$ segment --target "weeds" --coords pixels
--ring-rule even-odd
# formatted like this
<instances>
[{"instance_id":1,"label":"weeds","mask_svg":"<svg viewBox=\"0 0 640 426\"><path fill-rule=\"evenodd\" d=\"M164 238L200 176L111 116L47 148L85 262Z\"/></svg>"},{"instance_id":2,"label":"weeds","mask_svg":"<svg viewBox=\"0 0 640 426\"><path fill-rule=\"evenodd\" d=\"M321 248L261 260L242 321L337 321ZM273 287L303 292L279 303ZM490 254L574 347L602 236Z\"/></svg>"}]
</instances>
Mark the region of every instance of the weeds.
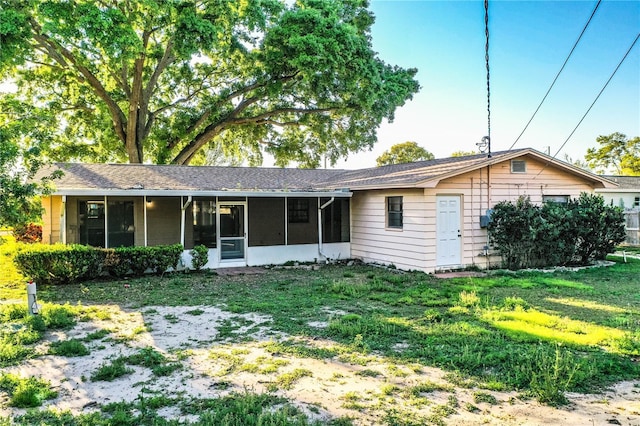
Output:
<instances>
[{"instance_id":1,"label":"weeds","mask_svg":"<svg viewBox=\"0 0 640 426\"><path fill-rule=\"evenodd\" d=\"M54 355L70 357L83 356L88 355L90 352L88 348L79 340L75 339L69 339L71 340L66 340L52 343L49 350L50 354Z\"/></svg>"},{"instance_id":2,"label":"weeds","mask_svg":"<svg viewBox=\"0 0 640 426\"><path fill-rule=\"evenodd\" d=\"M100 366L91 376L91 381L112 381L118 378L133 372L132 369L127 367L125 363L125 359L121 357L113 360L109 363L105 363Z\"/></svg>"},{"instance_id":3,"label":"weeds","mask_svg":"<svg viewBox=\"0 0 640 426\"><path fill-rule=\"evenodd\" d=\"M19 408L30 408L40 406L44 400L52 399L57 397L57 392L51 390L51 386L50 382L33 377L24 378L11 374L2 374L0 377L0 391L6 392L9 396L9 405Z\"/></svg>"}]
</instances>

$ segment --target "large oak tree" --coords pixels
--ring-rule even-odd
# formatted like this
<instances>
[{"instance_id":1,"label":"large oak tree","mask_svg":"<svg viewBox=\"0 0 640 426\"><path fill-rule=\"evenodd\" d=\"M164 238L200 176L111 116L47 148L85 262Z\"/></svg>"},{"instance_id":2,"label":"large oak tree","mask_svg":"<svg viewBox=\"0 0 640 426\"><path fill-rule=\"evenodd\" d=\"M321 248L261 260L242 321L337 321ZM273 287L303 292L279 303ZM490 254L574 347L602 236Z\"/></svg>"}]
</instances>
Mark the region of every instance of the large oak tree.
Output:
<instances>
[{"instance_id":1,"label":"large oak tree","mask_svg":"<svg viewBox=\"0 0 640 426\"><path fill-rule=\"evenodd\" d=\"M185 164L203 162L207 148L222 150L226 156L244 157L260 164L263 151L270 152L281 166L293 161L305 167L316 167L325 157L332 163L351 152L372 147L376 139L376 131L382 120L393 120L394 111L417 92L416 70L389 65L380 60L372 49L370 28L374 20L365 0L213 0L191 1L165 0L0 0L0 71L18 85L18 92L1 97L2 109L18 102L30 106L30 113L43 116L42 124L49 126L51 117L56 119L56 131L39 142L51 158L58 160L125 161Z\"/></svg>"}]
</instances>

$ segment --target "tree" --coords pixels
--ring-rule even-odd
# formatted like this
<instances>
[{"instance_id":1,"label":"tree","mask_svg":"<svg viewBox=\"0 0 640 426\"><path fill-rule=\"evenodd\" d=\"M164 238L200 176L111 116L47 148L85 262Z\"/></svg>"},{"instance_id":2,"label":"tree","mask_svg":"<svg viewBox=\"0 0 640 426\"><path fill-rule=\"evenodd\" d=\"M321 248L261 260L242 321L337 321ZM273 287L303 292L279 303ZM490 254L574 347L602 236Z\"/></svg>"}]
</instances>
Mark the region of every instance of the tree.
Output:
<instances>
[{"instance_id":1,"label":"tree","mask_svg":"<svg viewBox=\"0 0 640 426\"><path fill-rule=\"evenodd\" d=\"M393 145L390 149L386 151L380 156L376 160L378 166L414 162L424 160L431 160L435 158L433 154L426 150L425 148L421 147L415 142L408 141L406 142Z\"/></svg>"},{"instance_id":2,"label":"tree","mask_svg":"<svg viewBox=\"0 0 640 426\"><path fill-rule=\"evenodd\" d=\"M459 151L454 151L451 155L451 157L461 157L466 156L477 155L480 153L476 151L471 151L457 150Z\"/></svg>"},{"instance_id":3,"label":"tree","mask_svg":"<svg viewBox=\"0 0 640 426\"><path fill-rule=\"evenodd\" d=\"M223 151L255 157L266 151L273 155L280 166L296 160L301 166L316 167L325 156L332 164L349 153L371 147L376 140L376 130L383 119L394 120L394 111L419 90L415 69L405 69L383 63L372 50L370 30L374 20L365 0L320 0L182 1L148 0L129 1L107 0L0 0L0 68L9 71L19 88L17 98L43 113L56 115L59 123L53 139L37 141L46 154L57 160L128 161L184 164L204 162L203 149L223 147ZM0 109L7 108L0 98Z\"/></svg>"},{"instance_id":4,"label":"tree","mask_svg":"<svg viewBox=\"0 0 640 426\"><path fill-rule=\"evenodd\" d=\"M0 227L8 226L15 227L33 222L39 222L41 218L41 206L36 197L49 192L51 181L61 175L58 171L49 176L45 176L41 179L35 179L36 173L43 163L40 149L36 146L26 149L21 148L21 144L32 145L34 140L49 140L55 128L56 118L51 114L40 114L33 108L16 100L12 95L5 94L4 105L10 108L0 109Z\"/></svg>"},{"instance_id":5,"label":"tree","mask_svg":"<svg viewBox=\"0 0 640 426\"><path fill-rule=\"evenodd\" d=\"M14 227L40 221L42 209L36 197L48 190L48 182L57 175L47 177L40 182L33 180L34 176L41 164L37 159L40 153L36 150L22 152L14 141L9 137L9 133L4 129L0 128L0 227Z\"/></svg>"},{"instance_id":6,"label":"tree","mask_svg":"<svg viewBox=\"0 0 640 426\"><path fill-rule=\"evenodd\" d=\"M613 169L617 175L640 175L640 137L636 137L628 140L626 135L618 132L605 136L599 136L596 140L600 147L588 149L585 158L590 168L597 170L597 172L603 174L609 170Z\"/></svg>"}]
</instances>

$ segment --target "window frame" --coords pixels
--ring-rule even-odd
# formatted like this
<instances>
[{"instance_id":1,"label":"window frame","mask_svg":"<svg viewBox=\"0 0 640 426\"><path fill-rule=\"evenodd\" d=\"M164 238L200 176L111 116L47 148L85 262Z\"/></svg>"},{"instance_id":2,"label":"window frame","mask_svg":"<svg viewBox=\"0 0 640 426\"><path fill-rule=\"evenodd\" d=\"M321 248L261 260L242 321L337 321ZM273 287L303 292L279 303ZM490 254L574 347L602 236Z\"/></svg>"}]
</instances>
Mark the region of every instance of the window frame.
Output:
<instances>
[{"instance_id":1,"label":"window frame","mask_svg":"<svg viewBox=\"0 0 640 426\"><path fill-rule=\"evenodd\" d=\"M542 198L542 202L545 203L549 203L551 202L559 204L568 204L570 199L570 195L560 194L556 195L543 195Z\"/></svg>"},{"instance_id":2,"label":"window frame","mask_svg":"<svg viewBox=\"0 0 640 426\"><path fill-rule=\"evenodd\" d=\"M402 230L404 225L404 221L403 196L385 196L386 224L386 228L396 230ZM397 207L399 203L399 209L395 210L392 210L392 206ZM396 223L399 221L399 224ZM394 217L392 220L392 216Z\"/></svg>"},{"instance_id":3,"label":"window frame","mask_svg":"<svg viewBox=\"0 0 640 426\"><path fill-rule=\"evenodd\" d=\"M510 164L511 168L510 166L511 173L518 174L523 174L527 172L527 165L526 160L511 160ZM522 164L522 170L516 170L514 167L515 164Z\"/></svg>"},{"instance_id":4,"label":"window frame","mask_svg":"<svg viewBox=\"0 0 640 426\"><path fill-rule=\"evenodd\" d=\"M310 207L309 198L287 198L287 221L289 224L300 223L310 223Z\"/></svg>"}]
</instances>

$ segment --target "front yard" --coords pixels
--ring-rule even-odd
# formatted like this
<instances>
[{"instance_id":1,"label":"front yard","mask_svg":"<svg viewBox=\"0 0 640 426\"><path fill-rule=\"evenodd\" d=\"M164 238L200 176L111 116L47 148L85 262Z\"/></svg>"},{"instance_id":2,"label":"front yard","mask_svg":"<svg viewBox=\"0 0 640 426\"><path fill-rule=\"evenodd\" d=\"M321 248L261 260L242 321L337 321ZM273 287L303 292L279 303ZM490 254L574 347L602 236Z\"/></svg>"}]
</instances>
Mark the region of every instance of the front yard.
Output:
<instances>
[{"instance_id":1,"label":"front yard","mask_svg":"<svg viewBox=\"0 0 640 426\"><path fill-rule=\"evenodd\" d=\"M628 259L628 263L577 272L498 274L477 278L440 279L420 273L403 273L365 266L324 266L320 270L272 269L263 274L228 277L206 272L38 288L43 311L38 320L24 318L25 301L8 300L19 294L24 285L14 286L6 270L0 279L4 301L1 307L0 376L0 425L44 423L49 425L92 424L248 424L298 425L547 424L640 424L640 260ZM17 403L20 385L38 408L28 410Z\"/></svg>"}]
</instances>

